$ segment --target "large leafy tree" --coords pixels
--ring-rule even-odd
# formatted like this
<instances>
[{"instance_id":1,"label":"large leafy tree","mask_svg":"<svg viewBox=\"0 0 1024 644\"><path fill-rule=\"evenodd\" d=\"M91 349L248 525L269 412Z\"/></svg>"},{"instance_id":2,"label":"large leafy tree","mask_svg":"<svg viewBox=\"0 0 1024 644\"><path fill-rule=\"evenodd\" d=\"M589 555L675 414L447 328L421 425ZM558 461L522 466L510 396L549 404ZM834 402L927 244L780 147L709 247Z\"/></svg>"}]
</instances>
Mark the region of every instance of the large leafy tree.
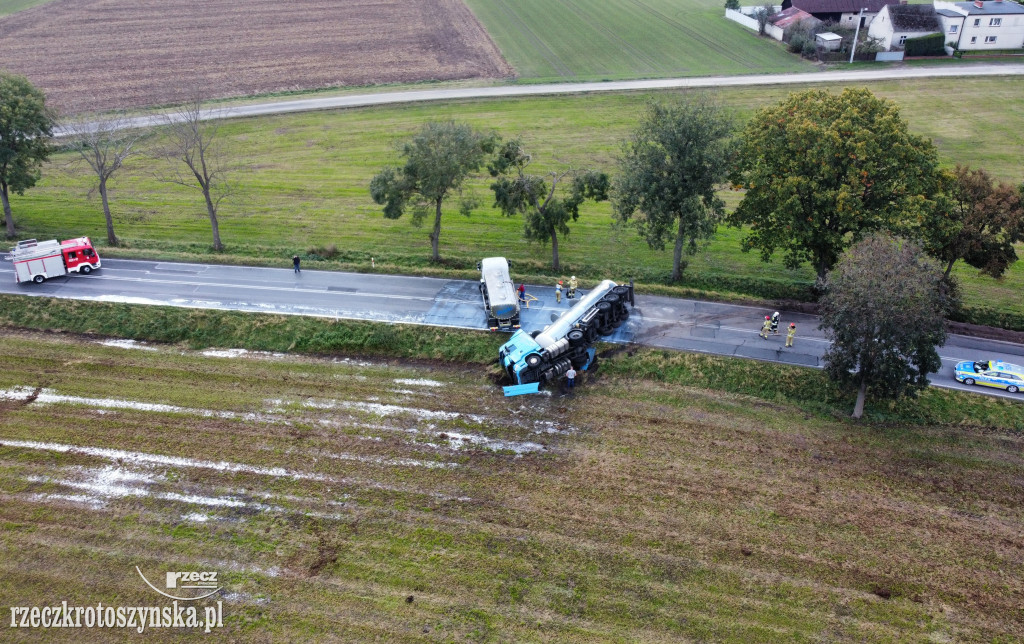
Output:
<instances>
[{"instance_id":1,"label":"large leafy tree","mask_svg":"<svg viewBox=\"0 0 1024 644\"><path fill-rule=\"evenodd\" d=\"M408 206L412 206L413 223L420 226L432 207L434 214L434 224L430 236L433 261L440 261L439 240L441 232L442 204L452 194L460 194L464 181L482 166L494 149L498 139L495 135L478 132L465 123L449 122L427 122L418 134L402 146L401 154L405 159L405 166L385 168L371 180L370 193L375 203L384 205L384 217L394 220L402 216ZM464 200L460 210L467 215L472 205L472 201Z\"/></svg>"},{"instance_id":2,"label":"large leafy tree","mask_svg":"<svg viewBox=\"0 0 1024 644\"><path fill-rule=\"evenodd\" d=\"M569 223L578 220L580 207L585 200L603 201L608 199L609 178L605 173L592 170L563 169L542 175L531 174L527 171L532 159L519 140L510 140L501 146L488 168L492 176L497 177L491 188L495 196L495 205L507 216L522 214L524 218L524 236L529 240L552 244L552 268L559 271L559 236L569 235Z\"/></svg>"},{"instance_id":3,"label":"large leafy tree","mask_svg":"<svg viewBox=\"0 0 1024 644\"><path fill-rule=\"evenodd\" d=\"M41 166L48 159L51 152L50 139L52 135L55 121L54 114L45 104L45 95L24 77L0 72L0 199L2 203L8 237L14 237L16 233L9 197L12 192L21 195L27 189L33 187L41 176Z\"/></svg>"},{"instance_id":4,"label":"large leafy tree","mask_svg":"<svg viewBox=\"0 0 1024 644\"><path fill-rule=\"evenodd\" d=\"M925 250L944 264L947 279L956 262L962 260L986 274L998 278L1018 259L1013 245L1024 240L1024 199L1019 188L1003 182L997 184L984 169L972 169L958 165L954 170L943 172L942 190L936 199L934 208L922 213L917 232L923 242Z\"/></svg>"},{"instance_id":5,"label":"large leafy tree","mask_svg":"<svg viewBox=\"0 0 1024 644\"><path fill-rule=\"evenodd\" d=\"M679 280L683 269L682 254L696 254L701 242L712 237L724 212L724 203L716 196L716 187L726 178L728 167L728 151L732 122L720 107L703 98L669 104L652 104L631 138L624 143L616 182L615 213L617 220L632 222L651 248L664 249L667 241L674 241L672 280Z\"/></svg>"},{"instance_id":6,"label":"large leafy tree","mask_svg":"<svg viewBox=\"0 0 1024 644\"><path fill-rule=\"evenodd\" d=\"M942 269L915 244L877 232L847 250L833 271L829 273L821 310L821 327L832 344L824 355L825 369L831 379L858 387L853 417L861 417L868 391L874 396L895 398L928 386L927 374L938 371L942 363L935 347L944 344L946 337L944 317L950 305L944 292Z\"/></svg>"},{"instance_id":7,"label":"large leafy tree","mask_svg":"<svg viewBox=\"0 0 1024 644\"><path fill-rule=\"evenodd\" d=\"M759 249L763 261L769 261L775 250L783 250L785 266L794 268L809 260L820 279L834 266L843 250L872 230L889 229L927 208L937 185L937 157L933 143L909 133L896 105L863 89L848 88L838 95L819 89L794 94L777 106L762 109L746 126L733 167L733 182L748 189L729 222L750 227L742 243L743 250Z\"/></svg>"}]
</instances>

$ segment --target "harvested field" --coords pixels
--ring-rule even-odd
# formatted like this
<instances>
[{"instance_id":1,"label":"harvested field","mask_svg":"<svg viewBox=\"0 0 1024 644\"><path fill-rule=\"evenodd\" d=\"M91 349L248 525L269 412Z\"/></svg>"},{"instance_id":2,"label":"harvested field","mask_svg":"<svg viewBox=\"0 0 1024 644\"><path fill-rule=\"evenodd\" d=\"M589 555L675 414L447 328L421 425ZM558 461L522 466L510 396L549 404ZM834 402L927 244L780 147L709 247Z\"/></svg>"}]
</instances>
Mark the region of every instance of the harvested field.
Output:
<instances>
[{"instance_id":1,"label":"harvested field","mask_svg":"<svg viewBox=\"0 0 1024 644\"><path fill-rule=\"evenodd\" d=\"M236 640L429 641L893 641L897 640L970 641L1024 637L1024 551L1021 489L1022 437L1006 430L867 426L803 415L793 407L733 394L604 376L588 379L574 398L503 399L478 367L221 351L208 355L166 346L8 331L0 340L0 597L1 605L159 605L165 601L143 585L134 571L215 570L222 575L225 635ZM124 630L90 630L90 639L122 640ZM65 639L68 633L9 630L7 634ZM146 635L159 640L204 635L156 630Z\"/></svg>"},{"instance_id":2,"label":"harvested field","mask_svg":"<svg viewBox=\"0 0 1024 644\"><path fill-rule=\"evenodd\" d=\"M353 85L510 76L512 72L487 34L461 0L291 0L285 3L274 0L60 0L0 18L0 67L26 76L46 93L56 108L70 112L153 106L187 102L197 96L215 98Z\"/></svg>"}]
</instances>

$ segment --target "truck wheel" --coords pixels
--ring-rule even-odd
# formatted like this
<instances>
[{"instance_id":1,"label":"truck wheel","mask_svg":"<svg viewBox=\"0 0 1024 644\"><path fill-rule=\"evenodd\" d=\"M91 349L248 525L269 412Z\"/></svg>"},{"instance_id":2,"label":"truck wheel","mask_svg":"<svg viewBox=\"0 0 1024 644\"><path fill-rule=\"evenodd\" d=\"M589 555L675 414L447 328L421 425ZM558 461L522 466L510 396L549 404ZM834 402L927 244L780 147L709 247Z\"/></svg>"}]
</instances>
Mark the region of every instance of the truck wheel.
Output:
<instances>
[{"instance_id":1,"label":"truck wheel","mask_svg":"<svg viewBox=\"0 0 1024 644\"><path fill-rule=\"evenodd\" d=\"M40 284L44 282L46 278L43 275L39 274L33 277L33 281L38 284Z\"/></svg>"},{"instance_id":2,"label":"truck wheel","mask_svg":"<svg viewBox=\"0 0 1024 644\"><path fill-rule=\"evenodd\" d=\"M86 264L82 266L81 265L80 272L87 275L91 273L93 269L91 265L87 264Z\"/></svg>"},{"instance_id":3,"label":"truck wheel","mask_svg":"<svg viewBox=\"0 0 1024 644\"><path fill-rule=\"evenodd\" d=\"M541 361L540 355L536 354L531 354L526 357L526 362L528 366L532 367L536 367Z\"/></svg>"},{"instance_id":4,"label":"truck wheel","mask_svg":"<svg viewBox=\"0 0 1024 644\"><path fill-rule=\"evenodd\" d=\"M569 331L566 337L569 341L571 346L577 346L584 341L585 336L583 332L579 329L574 329Z\"/></svg>"}]
</instances>

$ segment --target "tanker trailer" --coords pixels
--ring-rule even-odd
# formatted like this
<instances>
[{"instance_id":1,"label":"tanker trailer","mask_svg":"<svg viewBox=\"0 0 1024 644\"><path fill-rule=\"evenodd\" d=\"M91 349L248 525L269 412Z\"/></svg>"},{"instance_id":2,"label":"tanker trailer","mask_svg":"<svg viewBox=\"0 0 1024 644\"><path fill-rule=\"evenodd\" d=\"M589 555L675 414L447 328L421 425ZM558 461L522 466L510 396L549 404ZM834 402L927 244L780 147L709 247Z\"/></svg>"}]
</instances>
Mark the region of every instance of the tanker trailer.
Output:
<instances>
[{"instance_id":1,"label":"tanker trailer","mask_svg":"<svg viewBox=\"0 0 1024 644\"><path fill-rule=\"evenodd\" d=\"M514 284L510 277L508 263L504 257L493 257L484 259L477 265L481 273L480 290L487 316L487 325L490 330L498 330L509 331L520 328L520 306Z\"/></svg>"},{"instance_id":2,"label":"tanker trailer","mask_svg":"<svg viewBox=\"0 0 1024 644\"><path fill-rule=\"evenodd\" d=\"M504 388L506 396L537 392L542 384L554 382L571 367L584 372L593 362L595 351L592 346L598 338L609 335L629 317L629 309L625 306L634 302L633 286L619 285L610 280L605 280L579 301L576 305L539 332L527 333L520 328L499 350L499 362L514 385Z\"/></svg>"}]
</instances>

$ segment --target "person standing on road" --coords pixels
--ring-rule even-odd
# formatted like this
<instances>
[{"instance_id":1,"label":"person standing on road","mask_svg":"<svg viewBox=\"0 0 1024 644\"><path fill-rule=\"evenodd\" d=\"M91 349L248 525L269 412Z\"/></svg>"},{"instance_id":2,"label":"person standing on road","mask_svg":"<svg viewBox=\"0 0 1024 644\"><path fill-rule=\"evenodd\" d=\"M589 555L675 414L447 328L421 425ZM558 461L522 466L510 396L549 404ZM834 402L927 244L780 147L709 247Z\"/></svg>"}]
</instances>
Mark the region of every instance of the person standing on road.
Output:
<instances>
[{"instance_id":1,"label":"person standing on road","mask_svg":"<svg viewBox=\"0 0 1024 644\"><path fill-rule=\"evenodd\" d=\"M518 288L518 298L521 303L525 303L526 299L525 288L525 284L522 282Z\"/></svg>"},{"instance_id":2,"label":"person standing on road","mask_svg":"<svg viewBox=\"0 0 1024 644\"><path fill-rule=\"evenodd\" d=\"M292 257L294 272L296 273L301 273L300 266L300 258L297 254Z\"/></svg>"},{"instance_id":3,"label":"person standing on road","mask_svg":"<svg viewBox=\"0 0 1024 644\"><path fill-rule=\"evenodd\" d=\"M762 328L759 334L760 337L767 339L771 324L771 317L766 315L763 323Z\"/></svg>"},{"instance_id":4,"label":"person standing on road","mask_svg":"<svg viewBox=\"0 0 1024 644\"><path fill-rule=\"evenodd\" d=\"M771 322L770 329L773 335L779 335L779 324L780 314L777 310L771 317Z\"/></svg>"},{"instance_id":5,"label":"person standing on road","mask_svg":"<svg viewBox=\"0 0 1024 644\"><path fill-rule=\"evenodd\" d=\"M796 327L795 323L791 323L788 330L787 335L785 347L793 347L793 343L795 336L796 331Z\"/></svg>"},{"instance_id":6,"label":"person standing on road","mask_svg":"<svg viewBox=\"0 0 1024 644\"><path fill-rule=\"evenodd\" d=\"M560 305L562 298L562 281L558 281L555 291L556 303Z\"/></svg>"},{"instance_id":7,"label":"person standing on road","mask_svg":"<svg viewBox=\"0 0 1024 644\"><path fill-rule=\"evenodd\" d=\"M575 383L575 378L577 373L571 365L570 368L566 373L568 391L571 392L573 391Z\"/></svg>"},{"instance_id":8,"label":"person standing on road","mask_svg":"<svg viewBox=\"0 0 1024 644\"><path fill-rule=\"evenodd\" d=\"M577 279L574 275L570 277L569 286L567 294L567 299L574 299L578 285Z\"/></svg>"}]
</instances>

